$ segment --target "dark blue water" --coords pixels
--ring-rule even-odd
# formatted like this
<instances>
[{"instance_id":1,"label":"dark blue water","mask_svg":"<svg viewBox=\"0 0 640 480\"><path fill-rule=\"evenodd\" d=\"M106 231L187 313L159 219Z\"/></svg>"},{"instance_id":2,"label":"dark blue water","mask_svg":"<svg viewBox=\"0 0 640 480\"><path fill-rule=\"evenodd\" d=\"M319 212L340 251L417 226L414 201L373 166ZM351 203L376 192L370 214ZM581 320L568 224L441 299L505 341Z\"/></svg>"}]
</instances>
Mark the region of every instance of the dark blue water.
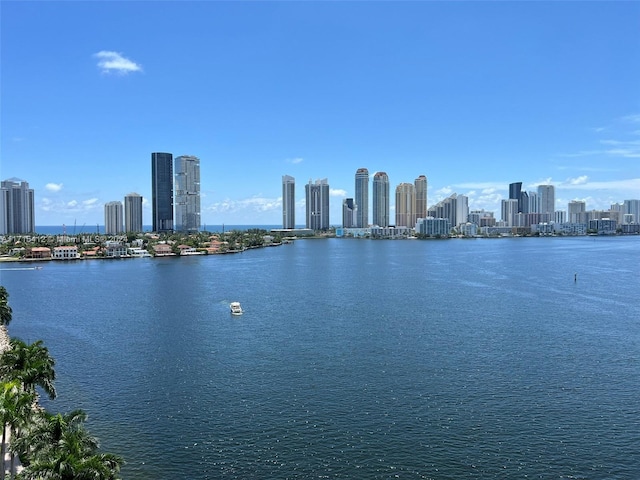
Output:
<instances>
[{"instance_id":1,"label":"dark blue water","mask_svg":"<svg viewBox=\"0 0 640 480\"><path fill-rule=\"evenodd\" d=\"M64 411L79 407L90 413L89 429L102 439L103 448L126 457L123 477L141 479L175 478L300 479L315 478L374 479L400 478L461 479L527 478L640 479L640 238L581 238L427 241L305 240L289 245L224 256L47 263L42 270L0 271L15 314L9 332L26 340L44 339L57 361L59 398L46 407ZM228 302L239 299L246 311L242 317L229 316Z\"/></svg>"}]
</instances>

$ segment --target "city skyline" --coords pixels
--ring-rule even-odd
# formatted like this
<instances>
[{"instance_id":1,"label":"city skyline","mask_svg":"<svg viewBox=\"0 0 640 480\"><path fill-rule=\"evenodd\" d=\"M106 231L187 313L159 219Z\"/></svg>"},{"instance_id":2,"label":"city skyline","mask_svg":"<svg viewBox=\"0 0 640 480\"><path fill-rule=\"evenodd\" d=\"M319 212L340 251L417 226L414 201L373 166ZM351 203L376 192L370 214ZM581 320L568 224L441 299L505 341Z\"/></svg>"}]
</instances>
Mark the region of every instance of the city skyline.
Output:
<instances>
[{"instance_id":1,"label":"city skyline","mask_svg":"<svg viewBox=\"0 0 640 480\"><path fill-rule=\"evenodd\" d=\"M103 222L105 204L133 190L143 195L143 224L152 225L152 195L148 159L149 152L194 152L201 160L201 224L253 224L276 225L282 224L282 174L299 179L328 178L331 185L330 224L341 225L343 199L355 197L353 172L365 166L371 174L386 171L392 190L423 172L429 180L428 207L455 193L469 197L469 208L501 212L501 201L509 198L509 184L516 180L530 193L542 184L555 185L555 209L566 210L569 201L585 201L588 208L600 209L640 196L640 107L636 85L640 70L635 19L640 15L640 5L634 2L602 3L407 2L403 3L301 2L227 3L223 2L173 3L99 2L94 4L7 2L2 5L3 78L0 104L3 134L0 143L2 178L25 178L35 192L36 225L94 224ZM161 33L184 23L194 27L170 39ZM141 38L141 18L153 18L157 28ZM304 197L298 194L295 213L298 226L305 215ZM396 218L394 198L391 194L390 219ZM185 70L198 72L185 82Z\"/></svg>"}]
</instances>

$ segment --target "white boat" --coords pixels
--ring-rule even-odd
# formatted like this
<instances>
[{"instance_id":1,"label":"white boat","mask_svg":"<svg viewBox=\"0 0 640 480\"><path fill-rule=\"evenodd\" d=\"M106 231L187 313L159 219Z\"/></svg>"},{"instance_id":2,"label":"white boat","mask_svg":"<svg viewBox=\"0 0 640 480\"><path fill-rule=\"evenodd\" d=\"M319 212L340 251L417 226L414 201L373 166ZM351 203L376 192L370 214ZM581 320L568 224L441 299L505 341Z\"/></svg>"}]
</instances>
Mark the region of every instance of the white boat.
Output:
<instances>
[{"instance_id":1,"label":"white boat","mask_svg":"<svg viewBox=\"0 0 640 480\"><path fill-rule=\"evenodd\" d=\"M230 305L231 314L234 315L242 315L243 311L240 303L238 302L231 302Z\"/></svg>"}]
</instances>

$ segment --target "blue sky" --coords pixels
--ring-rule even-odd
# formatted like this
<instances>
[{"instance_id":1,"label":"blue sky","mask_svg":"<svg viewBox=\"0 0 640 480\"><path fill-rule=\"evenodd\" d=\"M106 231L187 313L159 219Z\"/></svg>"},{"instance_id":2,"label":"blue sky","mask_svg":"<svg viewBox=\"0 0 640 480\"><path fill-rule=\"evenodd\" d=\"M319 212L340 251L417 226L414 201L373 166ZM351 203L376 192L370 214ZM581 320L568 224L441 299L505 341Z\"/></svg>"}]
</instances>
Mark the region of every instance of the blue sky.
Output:
<instances>
[{"instance_id":1,"label":"blue sky","mask_svg":"<svg viewBox=\"0 0 640 480\"><path fill-rule=\"evenodd\" d=\"M454 192L470 196L469 207L499 211L499 201L508 196L508 182L523 181L523 189L534 190L539 183L555 183L558 210L574 199L587 200L587 208L608 208L611 203L640 197L640 2L127 2L2 2L1 9L1 112L0 177L25 179L36 192L36 225L104 224L104 204L135 191L150 200L150 152L196 155L201 159L202 217L204 224L281 224L281 176L295 176L298 203L297 224L304 224L304 183L326 177L331 188L331 224L340 224L342 198L354 195L354 174L359 167L388 172L392 193L397 185L427 175L429 206ZM150 202L145 201L144 224L151 224Z\"/></svg>"}]
</instances>

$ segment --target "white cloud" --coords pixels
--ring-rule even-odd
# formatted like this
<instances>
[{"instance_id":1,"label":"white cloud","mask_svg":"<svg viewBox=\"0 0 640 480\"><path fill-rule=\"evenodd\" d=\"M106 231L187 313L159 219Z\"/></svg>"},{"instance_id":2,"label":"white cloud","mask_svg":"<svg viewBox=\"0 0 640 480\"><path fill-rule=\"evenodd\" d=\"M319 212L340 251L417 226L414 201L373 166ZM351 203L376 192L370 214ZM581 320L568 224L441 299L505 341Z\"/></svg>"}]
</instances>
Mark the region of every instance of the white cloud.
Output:
<instances>
[{"instance_id":1,"label":"white cloud","mask_svg":"<svg viewBox=\"0 0 640 480\"><path fill-rule=\"evenodd\" d=\"M483 193L493 193L491 192L484 192L491 190L491 191L502 190L508 187L509 182L467 182L463 183L453 184L453 186L458 189L477 189L483 191ZM450 187L445 187L442 192L450 194L454 191Z\"/></svg>"},{"instance_id":2,"label":"white cloud","mask_svg":"<svg viewBox=\"0 0 640 480\"><path fill-rule=\"evenodd\" d=\"M62 189L63 185L62 183L57 184L55 183L48 183L45 185L45 189L52 192L58 192Z\"/></svg>"},{"instance_id":3,"label":"white cloud","mask_svg":"<svg viewBox=\"0 0 640 480\"><path fill-rule=\"evenodd\" d=\"M540 181L531 183L527 187L530 189L536 187L536 188L540 185L553 185L559 182L553 182L553 181L551 177L547 177L547 178Z\"/></svg>"},{"instance_id":4,"label":"white cloud","mask_svg":"<svg viewBox=\"0 0 640 480\"><path fill-rule=\"evenodd\" d=\"M75 200L70 200L72 201L67 202L67 204L66 204L68 208L73 208L77 206L78 204L79 203Z\"/></svg>"},{"instance_id":5,"label":"white cloud","mask_svg":"<svg viewBox=\"0 0 640 480\"><path fill-rule=\"evenodd\" d=\"M623 121L633 123L640 123L640 114L633 114L622 117L622 119Z\"/></svg>"},{"instance_id":6,"label":"white cloud","mask_svg":"<svg viewBox=\"0 0 640 480\"><path fill-rule=\"evenodd\" d=\"M265 212L279 210L282 208L282 202L281 198L266 198L259 196L255 196L246 199L234 200L228 198L218 202L214 203L206 208L207 211L218 213L227 213L240 212L248 210L254 212Z\"/></svg>"},{"instance_id":7,"label":"white cloud","mask_svg":"<svg viewBox=\"0 0 640 480\"><path fill-rule=\"evenodd\" d=\"M572 189L595 190L629 191L634 191L632 190L640 191L640 178L633 179L629 179L606 181L586 181L583 183L561 183L557 188Z\"/></svg>"},{"instance_id":8,"label":"white cloud","mask_svg":"<svg viewBox=\"0 0 640 480\"><path fill-rule=\"evenodd\" d=\"M93 55L99 59L98 66L103 73L112 73L127 74L131 72L142 71L142 67L138 64L125 57L120 53L112 51L101 51Z\"/></svg>"},{"instance_id":9,"label":"white cloud","mask_svg":"<svg viewBox=\"0 0 640 480\"><path fill-rule=\"evenodd\" d=\"M92 199L85 200L81 203L85 206L91 206L95 204L98 200L97 198L90 198Z\"/></svg>"},{"instance_id":10,"label":"white cloud","mask_svg":"<svg viewBox=\"0 0 640 480\"><path fill-rule=\"evenodd\" d=\"M452 192L453 194L453 189L449 186L447 186L440 189L435 192L438 195L450 195ZM469 187L472 188L474 187Z\"/></svg>"},{"instance_id":11,"label":"white cloud","mask_svg":"<svg viewBox=\"0 0 640 480\"><path fill-rule=\"evenodd\" d=\"M287 159L286 161L287 163L296 164L302 163L304 160L303 158L299 157L294 157L296 158Z\"/></svg>"},{"instance_id":12,"label":"white cloud","mask_svg":"<svg viewBox=\"0 0 640 480\"><path fill-rule=\"evenodd\" d=\"M347 194L346 190L342 189L331 189L330 187L329 195L335 197L345 197L348 195Z\"/></svg>"},{"instance_id":13,"label":"white cloud","mask_svg":"<svg viewBox=\"0 0 640 480\"><path fill-rule=\"evenodd\" d=\"M588 180L589 177L587 175L583 175L576 178L570 178L565 182L571 185L578 185L585 184Z\"/></svg>"}]
</instances>

